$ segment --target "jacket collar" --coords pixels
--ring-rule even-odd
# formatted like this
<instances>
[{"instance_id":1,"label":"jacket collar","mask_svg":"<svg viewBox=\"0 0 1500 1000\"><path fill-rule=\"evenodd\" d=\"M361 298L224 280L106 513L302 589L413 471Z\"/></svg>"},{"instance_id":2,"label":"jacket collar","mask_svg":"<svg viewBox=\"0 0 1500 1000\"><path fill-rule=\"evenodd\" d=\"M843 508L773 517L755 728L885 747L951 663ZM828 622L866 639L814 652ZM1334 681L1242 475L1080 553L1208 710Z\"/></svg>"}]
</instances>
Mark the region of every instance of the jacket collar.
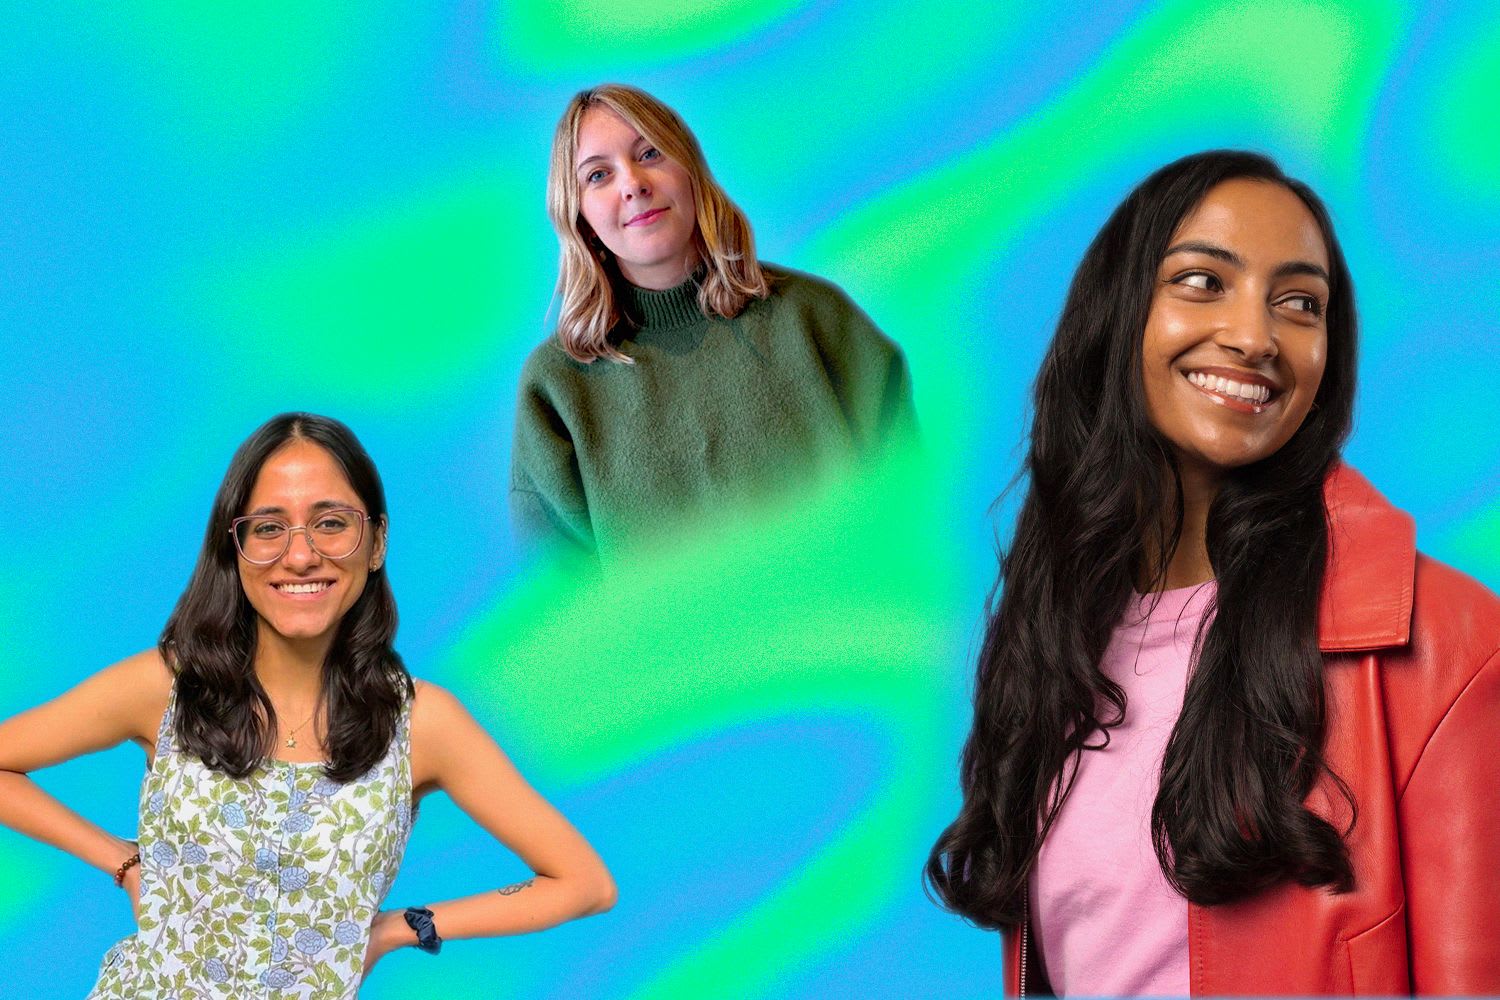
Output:
<instances>
[{"instance_id":1,"label":"jacket collar","mask_svg":"<svg viewBox=\"0 0 1500 1000\"><path fill-rule=\"evenodd\" d=\"M1329 553L1319 608L1319 645L1322 652L1352 652L1406 645L1410 638L1416 554L1414 522L1410 516L1391 505L1360 473L1341 463L1332 470L1324 486L1329 524Z\"/></svg>"}]
</instances>

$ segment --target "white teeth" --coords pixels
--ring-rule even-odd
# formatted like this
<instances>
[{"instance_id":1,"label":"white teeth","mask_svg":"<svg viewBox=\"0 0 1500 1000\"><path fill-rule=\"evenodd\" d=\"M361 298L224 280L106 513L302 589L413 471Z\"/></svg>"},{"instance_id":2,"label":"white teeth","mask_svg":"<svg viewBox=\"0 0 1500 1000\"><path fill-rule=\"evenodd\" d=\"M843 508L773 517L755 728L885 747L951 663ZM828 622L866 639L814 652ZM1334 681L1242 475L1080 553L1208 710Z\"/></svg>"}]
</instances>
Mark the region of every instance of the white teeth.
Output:
<instances>
[{"instance_id":1,"label":"white teeth","mask_svg":"<svg viewBox=\"0 0 1500 1000\"><path fill-rule=\"evenodd\" d=\"M308 594L320 592L327 589L330 585L326 580L321 582L297 583L285 583L276 585L277 589L287 594Z\"/></svg>"},{"instance_id":2,"label":"white teeth","mask_svg":"<svg viewBox=\"0 0 1500 1000\"><path fill-rule=\"evenodd\" d=\"M1266 402L1269 398L1271 390L1264 386L1236 382L1226 378L1195 371L1188 373L1187 378L1196 386L1227 396L1258 404Z\"/></svg>"}]
</instances>

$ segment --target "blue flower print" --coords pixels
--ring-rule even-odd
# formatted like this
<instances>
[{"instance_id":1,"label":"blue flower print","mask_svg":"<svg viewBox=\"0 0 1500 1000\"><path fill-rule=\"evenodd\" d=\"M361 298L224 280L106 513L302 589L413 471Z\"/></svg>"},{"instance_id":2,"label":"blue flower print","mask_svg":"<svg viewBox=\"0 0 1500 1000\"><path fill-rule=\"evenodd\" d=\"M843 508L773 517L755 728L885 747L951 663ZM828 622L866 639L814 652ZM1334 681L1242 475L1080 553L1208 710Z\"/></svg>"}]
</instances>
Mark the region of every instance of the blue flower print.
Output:
<instances>
[{"instance_id":1,"label":"blue flower print","mask_svg":"<svg viewBox=\"0 0 1500 1000\"><path fill-rule=\"evenodd\" d=\"M322 934L315 930L309 929L298 930L294 938L294 942L297 948L304 953L310 955L316 954L328 945L328 939Z\"/></svg>"},{"instance_id":2,"label":"blue flower print","mask_svg":"<svg viewBox=\"0 0 1500 1000\"><path fill-rule=\"evenodd\" d=\"M292 892L305 888L309 881L309 874L306 869L299 866L291 866L280 869L279 877L280 885L283 891Z\"/></svg>"},{"instance_id":3,"label":"blue flower print","mask_svg":"<svg viewBox=\"0 0 1500 1000\"><path fill-rule=\"evenodd\" d=\"M312 829L315 822L307 812L294 812L287 816L281 825L283 831L289 833L301 833Z\"/></svg>"},{"instance_id":4,"label":"blue flower print","mask_svg":"<svg viewBox=\"0 0 1500 1000\"><path fill-rule=\"evenodd\" d=\"M360 783L332 781L323 768L268 759L245 779L230 778L164 739L139 796L139 844L146 886L140 914L156 944L145 950L136 934L105 957L111 990L98 995L109 1000L231 1000L354 997L374 916L392 886L417 810L413 807L405 708L401 727L384 756ZM4 957L0 954L0 1000L6 999Z\"/></svg>"},{"instance_id":5,"label":"blue flower print","mask_svg":"<svg viewBox=\"0 0 1500 1000\"><path fill-rule=\"evenodd\" d=\"M263 984L269 987L282 990L295 984L295 978L292 973L287 970L278 968L269 970L261 974L260 979Z\"/></svg>"}]
</instances>

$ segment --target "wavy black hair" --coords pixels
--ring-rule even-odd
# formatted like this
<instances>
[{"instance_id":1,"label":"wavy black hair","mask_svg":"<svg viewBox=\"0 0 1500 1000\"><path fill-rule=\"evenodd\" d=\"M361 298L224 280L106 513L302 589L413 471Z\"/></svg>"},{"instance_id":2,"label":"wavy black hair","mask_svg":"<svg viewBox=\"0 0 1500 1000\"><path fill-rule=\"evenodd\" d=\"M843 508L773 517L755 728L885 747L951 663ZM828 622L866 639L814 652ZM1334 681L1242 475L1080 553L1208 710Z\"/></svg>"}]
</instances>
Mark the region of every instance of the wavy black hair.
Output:
<instances>
[{"instance_id":1,"label":"wavy black hair","mask_svg":"<svg viewBox=\"0 0 1500 1000\"><path fill-rule=\"evenodd\" d=\"M1330 262L1327 364L1310 413L1287 444L1266 459L1229 471L1207 515L1207 549L1217 581L1216 616L1200 640L1181 715L1167 744L1150 830L1165 878L1187 899L1204 906L1237 900L1284 879L1346 891L1352 887L1352 870L1342 832L1304 807L1304 798L1325 771L1323 665L1317 642L1318 603L1328 547L1323 487L1350 428L1356 376L1356 318L1351 279L1326 209L1315 194L1263 155L1215 150L1174 161L1138 185L1105 223L1080 262L1036 384L1029 450L1022 473L1030 481L994 593L978 662L974 721L961 761L962 807L933 848L924 873L939 903L984 927L1014 926L1023 920L1026 882L1085 750L1101 747L1127 710L1124 692L1100 671L1100 660L1138 580L1161 581L1182 534L1182 483L1173 450L1148 421L1141 370L1143 336L1161 261L1179 224L1219 183L1242 178L1279 185L1299 196L1320 227ZM1352 812L1355 804L1345 785L1332 776Z\"/></svg>"},{"instance_id":2,"label":"wavy black hair","mask_svg":"<svg viewBox=\"0 0 1500 1000\"><path fill-rule=\"evenodd\" d=\"M276 729L275 709L254 672L258 617L241 586L230 522L243 514L260 471L270 457L291 441L304 440L322 447L335 459L368 513L372 530L384 530L387 514L384 491L375 466L353 433L338 420L306 413L284 413L262 425L237 450L215 497L198 562L159 639L159 651L176 675L175 735L179 745L215 770L244 779L271 756ZM321 706L327 717L328 778L345 783L365 773L383 757L394 737L402 706L413 695L413 682L393 644L398 622L394 598L383 566L370 572L363 591L340 622L323 666Z\"/></svg>"}]
</instances>

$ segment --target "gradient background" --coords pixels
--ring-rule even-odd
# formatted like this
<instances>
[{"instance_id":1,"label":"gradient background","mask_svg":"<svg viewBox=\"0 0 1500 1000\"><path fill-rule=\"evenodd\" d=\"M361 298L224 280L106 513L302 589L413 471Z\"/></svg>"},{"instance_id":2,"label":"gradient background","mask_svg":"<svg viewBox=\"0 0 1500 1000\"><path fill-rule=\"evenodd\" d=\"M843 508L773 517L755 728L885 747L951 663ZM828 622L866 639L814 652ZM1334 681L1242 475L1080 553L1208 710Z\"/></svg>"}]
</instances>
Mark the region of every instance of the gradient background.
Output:
<instances>
[{"instance_id":1,"label":"gradient background","mask_svg":"<svg viewBox=\"0 0 1500 1000\"><path fill-rule=\"evenodd\" d=\"M617 874L622 900L613 913L530 938L452 944L437 961L410 951L385 960L365 997L990 996L999 992L998 942L927 903L917 878L928 845L956 807L954 761L966 726L972 643L1011 508L986 509L1016 470L1028 387L1081 250L1128 187L1162 162L1210 146L1269 151L1328 200L1356 278L1363 319L1361 398L1349 458L1417 519L1426 551L1500 587L1500 453L1494 373L1500 365L1500 127L1500 11L1492 3L1214 2L1017 4L692 0L488 4L423 3L6 5L0 52L0 364L10 417L0 450L0 713L22 710L154 640L195 559L211 496L235 445L271 413L299 407L338 415L358 432L384 472L392 509L390 572L403 613L400 647L415 673L452 687L601 851ZM783 512L728 516L684 548L599 586L578 587L519 557L503 517L514 385L525 353L545 335L556 248L542 206L550 131L569 94L606 78L638 83L677 107L697 132L720 180L754 222L762 256L836 280L908 351L928 454ZM0 832L0 976L6 996L82 996L107 945L131 930L127 906L105 877L50 849ZM418 904L513 881L524 869L441 798L425 805L390 905ZM121 834L133 829L142 755L129 746L43 773L43 784Z\"/></svg>"}]
</instances>

